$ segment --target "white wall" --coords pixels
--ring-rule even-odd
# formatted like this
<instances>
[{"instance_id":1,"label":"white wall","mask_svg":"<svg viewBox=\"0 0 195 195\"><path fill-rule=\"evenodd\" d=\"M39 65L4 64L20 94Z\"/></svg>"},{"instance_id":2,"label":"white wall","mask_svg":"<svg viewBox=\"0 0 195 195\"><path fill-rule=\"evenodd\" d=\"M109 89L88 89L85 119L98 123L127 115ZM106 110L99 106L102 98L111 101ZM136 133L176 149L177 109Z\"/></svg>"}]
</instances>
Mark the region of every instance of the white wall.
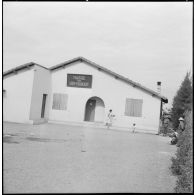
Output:
<instances>
[{"instance_id":1,"label":"white wall","mask_svg":"<svg viewBox=\"0 0 195 195\"><path fill-rule=\"evenodd\" d=\"M105 107L105 113L104 117L105 119L109 109L112 109L114 114L117 116L113 123L114 126L123 127L131 127L133 123L137 123L137 128L155 132L158 132L158 128L160 111L160 99L157 98L138 89L133 87L126 83L92 67L84 63L76 63L52 72L51 75L52 82L51 95L52 95L49 107L50 109L49 119L59 121L69 121L82 122L84 119L85 110L85 106L87 101L90 97L95 96L100 97L104 101ZM66 86L67 80L67 73L74 74L88 74L93 75L92 84L92 89L84 88L75 88ZM132 98L143 99L142 117L130 117L124 115L125 109L125 104L126 98ZM64 111L52 110L52 105L53 93L64 93L68 94L68 103L67 110Z\"/></svg>"},{"instance_id":2,"label":"white wall","mask_svg":"<svg viewBox=\"0 0 195 195\"><path fill-rule=\"evenodd\" d=\"M48 120L49 111L48 107L50 96L51 80L50 71L46 69L36 65L34 67L34 76L32 92L32 97L30 113L30 119L34 121L34 123L45 122L43 121ZM43 94L47 94L45 109L45 116L43 120L41 117L42 104Z\"/></svg>"},{"instance_id":3,"label":"white wall","mask_svg":"<svg viewBox=\"0 0 195 195\"><path fill-rule=\"evenodd\" d=\"M33 123L29 119L32 90L33 82L33 76L34 72L33 69L28 70L24 70L20 71L16 74L10 74L3 78L3 87L6 91L4 96L3 97L3 120L6 121L16 122L23 123Z\"/></svg>"}]
</instances>

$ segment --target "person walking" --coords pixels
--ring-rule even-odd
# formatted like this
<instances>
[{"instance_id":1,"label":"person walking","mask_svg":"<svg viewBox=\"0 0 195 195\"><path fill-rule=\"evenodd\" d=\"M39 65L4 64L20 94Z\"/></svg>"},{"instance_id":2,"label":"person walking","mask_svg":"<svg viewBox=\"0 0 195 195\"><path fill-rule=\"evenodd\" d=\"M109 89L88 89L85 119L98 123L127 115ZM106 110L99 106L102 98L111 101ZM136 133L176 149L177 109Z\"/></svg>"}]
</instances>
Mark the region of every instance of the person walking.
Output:
<instances>
[{"instance_id":1,"label":"person walking","mask_svg":"<svg viewBox=\"0 0 195 195\"><path fill-rule=\"evenodd\" d=\"M108 130L112 125L113 119L113 117L114 117L116 116L112 114L112 109L110 109L108 115L107 116L107 120L106 125Z\"/></svg>"}]
</instances>

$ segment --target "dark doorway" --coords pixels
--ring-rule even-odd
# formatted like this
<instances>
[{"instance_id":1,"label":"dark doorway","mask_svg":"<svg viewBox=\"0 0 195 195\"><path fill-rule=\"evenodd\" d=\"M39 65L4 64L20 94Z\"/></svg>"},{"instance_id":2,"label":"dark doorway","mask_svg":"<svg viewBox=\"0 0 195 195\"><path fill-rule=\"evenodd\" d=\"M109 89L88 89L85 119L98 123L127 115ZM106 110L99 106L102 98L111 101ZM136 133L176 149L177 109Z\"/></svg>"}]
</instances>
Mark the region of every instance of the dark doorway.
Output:
<instances>
[{"instance_id":1,"label":"dark doorway","mask_svg":"<svg viewBox=\"0 0 195 195\"><path fill-rule=\"evenodd\" d=\"M96 100L92 99L89 99L86 104L85 115L85 121L94 121L95 116L95 112Z\"/></svg>"},{"instance_id":2,"label":"dark doorway","mask_svg":"<svg viewBox=\"0 0 195 195\"><path fill-rule=\"evenodd\" d=\"M47 94L43 94L42 103L41 117L42 118L44 118L45 112L45 107Z\"/></svg>"}]
</instances>

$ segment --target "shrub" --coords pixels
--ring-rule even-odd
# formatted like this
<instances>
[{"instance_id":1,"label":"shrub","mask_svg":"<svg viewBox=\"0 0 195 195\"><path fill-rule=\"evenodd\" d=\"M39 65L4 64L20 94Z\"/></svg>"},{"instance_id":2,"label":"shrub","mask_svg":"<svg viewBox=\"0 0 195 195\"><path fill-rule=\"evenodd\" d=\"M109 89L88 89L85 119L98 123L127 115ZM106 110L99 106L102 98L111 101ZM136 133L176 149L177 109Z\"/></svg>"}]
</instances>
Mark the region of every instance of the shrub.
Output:
<instances>
[{"instance_id":1,"label":"shrub","mask_svg":"<svg viewBox=\"0 0 195 195\"><path fill-rule=\"evenodd\" d=\"M193 156L192 129L192 114L191 112L187 112L185 118L186 126L184 132L179 135L177 146L176 158L172 158L172 164L171 169L173 174L177 176L177 181L175 191L179 193L193 192L193 158L192 160Z\"/></svg>"}]
</instances>

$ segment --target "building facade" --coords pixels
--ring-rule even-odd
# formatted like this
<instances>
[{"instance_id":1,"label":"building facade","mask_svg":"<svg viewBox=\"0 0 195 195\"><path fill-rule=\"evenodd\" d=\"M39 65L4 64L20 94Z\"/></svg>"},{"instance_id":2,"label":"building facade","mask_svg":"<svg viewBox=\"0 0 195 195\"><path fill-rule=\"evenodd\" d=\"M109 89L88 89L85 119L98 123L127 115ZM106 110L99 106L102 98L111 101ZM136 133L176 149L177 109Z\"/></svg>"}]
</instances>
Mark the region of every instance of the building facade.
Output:
<instances>
[{"instance_id":1,"label":"building facade","mask_svg":"<svg viewBox=\"0 0 195 195\"><path fill-rule=\"evenodd\" d=\"M112 109L114 115L113 128L121 130L129 130L135 122L137 131L141 131L154 133L158 132L162 102L168 102L167 98L154 91L147 88L107 69L82 57L78 57L50 68L46 68L32 62L15 68L4 73L3 78L3 115L4 121L9 121L13 122L37 124L45 122L52 122L77 124L81 125L94 124L104 125L109 110Z\"/></svg>"}]
</instances>

